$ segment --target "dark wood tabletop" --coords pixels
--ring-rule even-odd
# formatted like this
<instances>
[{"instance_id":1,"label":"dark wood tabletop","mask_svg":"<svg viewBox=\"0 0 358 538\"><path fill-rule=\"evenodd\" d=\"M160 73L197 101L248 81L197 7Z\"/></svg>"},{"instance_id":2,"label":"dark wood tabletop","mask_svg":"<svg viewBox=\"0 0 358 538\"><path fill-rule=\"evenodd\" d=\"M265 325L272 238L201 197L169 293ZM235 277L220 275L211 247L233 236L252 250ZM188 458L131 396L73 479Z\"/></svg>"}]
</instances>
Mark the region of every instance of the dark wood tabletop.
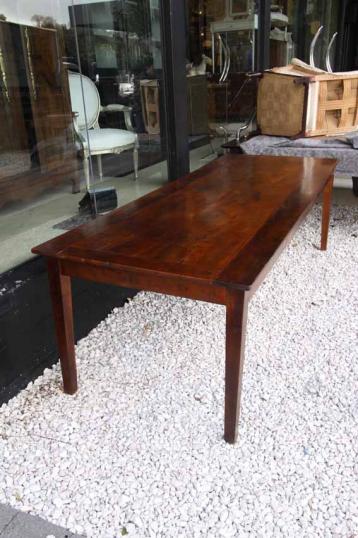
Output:
<instances>
[{"instance_id":1,"label":"dark wood tabletop","mask_svg":"<svg viewBox=\"0 0 358 538\"><path fill-rule=\"evenodd\" d=\"M335 162L330 159L320 159L280 158L268 156L242 156L228 155L198 170L187 177L171 183L123 207L33 249L34 253L107 267L119 268L123 266L194 279L219 283L241 289L248 289L254 282L260 271L293 226L317 197L334 169ZM255 249L255 263L248 265L245 261Z\"/></svg>"},{"instance_id":2,"label":"dark wood tabletop","mask_svg":"<svg viewBox=\"0 0 358 538\"><path fill-rule=\"evenodd\" d=\"M336 161L332 159L235 155L231 154L214 161L186 177L170 183L129 204L34 248L33 252L49 258L49 272L61 358L65 390L72 393L78 388L74 369L73 333L67 328L72 322L72 306L70 300L70 278L74 276L136 288L225 304L227 308L227 362L225 424L225 439L233 443L236 433L237 412L228 407L237 407L242 366L235 372L242 359L247 299L256 289L274 261L322 192L324 196L321 248L326 250L332 183ZM235 387L229 387L233 377ZM235 324L241 328L238 335Z\"/></svg>"}]
</instances>

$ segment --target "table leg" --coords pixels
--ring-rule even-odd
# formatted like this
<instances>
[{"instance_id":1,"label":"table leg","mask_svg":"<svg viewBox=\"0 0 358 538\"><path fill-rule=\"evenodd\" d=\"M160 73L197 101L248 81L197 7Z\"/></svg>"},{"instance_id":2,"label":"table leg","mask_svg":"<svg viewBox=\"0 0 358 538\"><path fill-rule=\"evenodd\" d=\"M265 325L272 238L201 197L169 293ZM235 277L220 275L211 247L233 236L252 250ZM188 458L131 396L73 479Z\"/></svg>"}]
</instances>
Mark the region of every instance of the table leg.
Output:
<instances>
[{"instance_id":1,"label":"table leg","mask_svg":"<svg viewBox=\"0 0 358 538\"><path fill-rule=\"evenodd\" d=\"M225 381L225 421L224 438L227 443L235 443L237 435L237 426L240 410L240 403L244 356L246 327L247 321L248 297L248 293L243 291L228 292L226 308L226 358Z\"/></svg>"},{"instance_id":2,"label":"table leg","mask_svg":"<svg viewBox=\"0 0 358 538\"><path fill-rule=\"evenodd\" d=\"M321 250L327 250L327 246L329 226L330 215L331 201L333 182L334 177L332 175L326 185L323 191L322 214L321 242Z\"/></svg>"},{"instance_id":3,"label":"table leg","mask_svg":"<svg viewBox=\"0 0 358 538\"><path fill-rule=\"evenodd\" d=\"M59 261L51 259L48 262L48 270L50 289L58 344L63 381L63 388L65 393L70 394L74 394L77 390L77 379L74 342L72 301L71 282L71 278L62 274Z\"/></svg>"},{"instance_id":4,"label":"table leg","mask_svg":"<svg viewBox=\"0 0 358 538\"><path fill-rule=\"evenodd\" d=\"M353 192L356 197L358 197L358 178L357 176L353 176L352 178L353 186Z\"/></svg>"}]
</instances>

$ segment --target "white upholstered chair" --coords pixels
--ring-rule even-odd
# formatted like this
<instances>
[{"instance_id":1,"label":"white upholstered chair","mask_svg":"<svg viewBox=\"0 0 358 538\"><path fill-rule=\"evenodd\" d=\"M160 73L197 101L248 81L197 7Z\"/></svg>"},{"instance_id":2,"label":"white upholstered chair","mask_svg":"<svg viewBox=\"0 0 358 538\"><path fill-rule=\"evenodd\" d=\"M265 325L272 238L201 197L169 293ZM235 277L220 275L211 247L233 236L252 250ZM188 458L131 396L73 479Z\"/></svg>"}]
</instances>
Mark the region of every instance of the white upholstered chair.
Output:
<instances>
[{"instance_id":1,"label":"white upholstered chair","mask_svg":"<svg viewBox=\"0 0 358 538\"><path fill-rule=\"evenodd\" d=\"M103 175L101 156L105 154L118 154L126 150L133 150L134 175L136 180L138 177L138 148L139 144L137 134L133 132L131 124L130 114L131 108L118 104L114 104L102 107L99 94L96 85L87 77L78 73L68 71L72 111L74 112L74 117L75 129L81 140L83 146L84 156L84 168L87 187L90 188L89 160L90 156L97 156L98 162L98 169L100 178L102 181ZM122 129L100 128L98 121L99 115L101 111L113 112L120 111L124 113L126 126L128 130ZM84 104L82 97L82 88L83 86Z\"/></svg>"}]
</instances>

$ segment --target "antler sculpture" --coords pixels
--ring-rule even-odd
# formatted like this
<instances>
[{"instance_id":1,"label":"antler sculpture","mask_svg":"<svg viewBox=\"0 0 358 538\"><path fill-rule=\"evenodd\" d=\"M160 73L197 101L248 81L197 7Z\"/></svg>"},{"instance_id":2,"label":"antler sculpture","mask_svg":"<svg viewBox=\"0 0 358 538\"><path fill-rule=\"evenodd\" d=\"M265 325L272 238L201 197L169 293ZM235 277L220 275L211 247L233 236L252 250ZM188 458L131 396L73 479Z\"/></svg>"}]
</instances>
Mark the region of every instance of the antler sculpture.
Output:
<instances>
[{"instance_id":1,"label":"antler sculpture","mask_svg":"<svg viewBox=\"0 0 358 538\"><path fill-rule=\"evenodd\" d=\"M316 67L315 65L314 54L316 45L319 37L324 27L320 26L312 40L310 47L310 63L311 67ZM331 65L330 58L331 49L338 34L338 32L335 32L332 37L327 48L325 60L326 66L327 71L331 73L333 72Z\"/></svg>"},{"instance_id":2,"label":"antler sculpture","mask_svg":"<svg viewBox=\"0 0 358 538\"><path fill-rule=\"evenodd\" d=\"M332 37L329 43L326 54L326 59L325 57L327 71L331 73L333 71L331 66L330 57L331 50L334 42L338 34L338 32L335 32Z\"/></svg>"}]
</instances>

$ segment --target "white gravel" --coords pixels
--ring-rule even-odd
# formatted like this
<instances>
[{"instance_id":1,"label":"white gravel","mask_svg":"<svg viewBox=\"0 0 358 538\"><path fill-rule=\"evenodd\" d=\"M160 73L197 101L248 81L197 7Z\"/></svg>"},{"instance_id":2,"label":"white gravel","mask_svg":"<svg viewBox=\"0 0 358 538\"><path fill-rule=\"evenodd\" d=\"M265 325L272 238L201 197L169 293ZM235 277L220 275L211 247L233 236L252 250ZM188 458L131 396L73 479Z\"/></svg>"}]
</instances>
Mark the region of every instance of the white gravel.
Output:
<instances>
[{"instance_id":1,"label":"white gravel","mask_svg":"<svg viewBox=\"0 0 358 538\"><path fill-rule=\"evenodd\" d=\"M77 346L80 389L74 398L61 393L58 364L0 410L0 500L91 537L112 538L126 535L140 537L321 537L350 538L358 535L358 377L357 344L358 282L358 214L355 208L334 207L328 252L322 253L315 247L319 242L319 207L314 210L250 304L239 443L230 446L223 441L224 307L143 292L122 309L116 309Z\"/></svg>"}]
</instances>

